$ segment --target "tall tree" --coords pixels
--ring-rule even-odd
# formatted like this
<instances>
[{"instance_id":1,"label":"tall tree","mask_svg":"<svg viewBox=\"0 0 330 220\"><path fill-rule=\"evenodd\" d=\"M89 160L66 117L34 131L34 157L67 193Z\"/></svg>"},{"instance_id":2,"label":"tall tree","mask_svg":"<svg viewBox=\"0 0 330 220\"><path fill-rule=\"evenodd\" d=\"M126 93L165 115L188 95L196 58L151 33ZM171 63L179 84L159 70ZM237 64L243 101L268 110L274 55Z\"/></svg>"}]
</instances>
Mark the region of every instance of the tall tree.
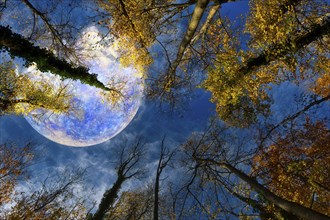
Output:
<instances>
[{"instance_id":1,"label":"tall tree","mask_svg":"<svg viewBox=\"0 0 330 220\"><path fill-rule=\"evenodd\" d=\"M159 158L157 167L156 172L156 176L154 186L154 199L153 214L153 218L154 220L158 220L159 218L159 206L160 182L161 175L164 169L168 166L170 161L171 161L175 154L175 152L174 151L170 151L165 145L165 136L162 140L161 145Z\"/></svg>"},{"instance_id":2,"label":"tall tree","mask_svg":"<svg viewBox=\"0 0 330 220\"><path fill-rule=\"evenodd\" d=\"M58 75L63 79L68 79L79 80L83 83L102 89L107 97L111 97L111 101L118 102L122 100L123 96L121 92L121 88L111 82L103 83L97 77L97 73L92 73L82 61L85 56L88 56L76 42L85 34L83 30L91 21L87 15L83 23L77 11L84 7L97 7L91 2L85 2L73 0L65 1L61 0L48 2L47 4L41 4L37 1L29 0L21 0L16 2L9 2L3 10L4 18L0 20L1 23L0 28L1 37L0 42L0 48L7 52L13 57L18 57L23 58L27 66L33 63L43 72L48 72ZM26 16L23 20L21 16L22 10ZM8 17L14 18L16 19L8 19Z\"/></svg>"},{"instance_id":3,"label":"tall tree","mask_svg":"<svg viewBox=\"0 0 330 220\"><path fill-rule=\"evenodd\" d=\"M329 139L330 131L322 121L313 122L308 118L302 128L295 126L291 128L288 134L283 137L278 137L276 141L270 146L265 149L260 150L253 160L254 166L253 171L254 175L260 177L267 185L270 190L278 195L322 213L330 215L330 211L328 203L330 196L330 185L329 178L330 168L329 164L330 156Z\"/></svg>"},{"instance_id":4,"label":"tall tree","mask_svg":"<svg viewBox=\"0 0 330 220\"><path fill-rule=\"evenodd\" d=\"M218 18L221 5L232 1L189 1L178 4L171 2L153 1L138 5L122 1L100 1L100 6L112 14L115 21L121 16L128 20L128 33L137 33L123 39L131 39L130 43L134 45L143 45L140 41L145 37L152 36L147 47L156 41L164 51L164 56L168 63L168 68L159 72L151 70L148 76L148 98L156 98L163 102L168 102L172 105L177 105L181 93L187 94L203 79L202 72L206 72L207 78L201 86L211 92L212 96L211 101L217 104L217 112L221 119L235 126L247 126L256 121L258 114L269 114L269 97L267 91L274 82L278 84L288 79L293 82L300 82L310 78L309 88L319 93L315 88L317 81L320 86L327 77L327 65L329 61L327 54L329 50L327 46L329 30L329 24L328 3L324 1L289 0L277 1L271 0L263 1L255 0L250 2L250 14L242 21L237 21L245 27L238 28L227 19ZM179 40L171 38L162 28L177 27L175 26L188 17L188 27ZM116 28L117 22L111 22L107 18L107 24L117 40L121 38L120 31ZM137 27L140 21L141 15L150 22L139 29ZM160 41L157 36L165 41L176 42L168 45ZM116 11L125 10L117 16ZM189 11L194 6L194 12ZM173 49L173 44L179 48ZM145 62L146 67L151 62ZM125 29L123 36L127 36Z\"/></svg>"},{"instance_id":5,"label":"tall tree","mask_svg":"<svg viewBox=\"0 0 330 220\"><path fill-rule=\"evenodd\" d=\"M329 6L326 2L318 1L297 1L293 0L275 1L271 0L263 1L255 0L250 2L250 13L246 20L245 31L249 36L247 49L242 46L246 40L242 34L225 26L218 25L217 31L222 29L221 33L223 40L219 44L215 62L209 70L208 76L203 85L208 90L212 93L212 101L216 103L218 113L221 119L235 125L248 125L256 121L256 114L261 113L267 113L269 105L267 91L271 83L280 83L286 80L294 82L301 82L308 79L311 91L315 86L315 78L323 78L327 72L324 63L329 63L329 59L326 54L330 51L327 45L330 29L330 21L328 12Z\"/></svg>"},{"instance_id":6,"label":"tall tree","mask_svg":"<svg viewBox=\"0 0 330 220\"><path fill-rule=\"evenodd\" d=\"M246 161L249 157L241 152L240 154L231 151L223 140L211 129L210 133L199 136L195 136L187 141L184 146L185 150L204 172L206 175L205 180L218 182L218 184L225 186L232 185L230 183L233 179L227 174L231 174L248 185L250 189L261 195L267 201L273 204L288 213L307 219L330 219L327 215L317 211L309 207L306 207L298 203L293 201L283 193L284 194L279 194L273 191L271 187L267 183L262 184L254 177L247 174L235 166L239 165L244 167L241 161Z\"/></svg>"},{"instance_id":7,"label":"tall tree","mask_svg":"<svg viewBox=\"0 0 330 220\"><path fill-rule=\"evenodd\" d=\"M115 182L112 187L105 192L96 212L91 216L91 220L102 220L113 207L118 198L121 187L124 182L132 178L140 175L143 173L143 169L139 165L141 159L144 153L142 140L138 137L129 149L125 144L120 152L118 165L116 169L117 169L117 178Z\"/></svg>"},{"instance_id":8,"label":"tall tree","mask_svg":"<svg viewBox=\"0 0 330 220\"><path fill-rule=\"evenodd\" d=\"M329 99L321 98L310 103L296 112L286 117L280 122L263 126L261 133L253 137L257 130L233 128L214 119L204 133L194 133L183 145L182 151L186 154L183 159L187 172L190 176L183 185L181 196L186 202L185 209L189 208L187 196L196 201L196 208L211 218L220 218L224 215L238 217L246 217L257 214L264 219L270 218L275 219L287 218L292 219L311 219L314 214L314 219L328 219L329 211L327 202L329 194L328 187L328 147L329 130L326 125L328 118L317 119L318 112L323 110L316 105L323 104ZM204 192L208 195L213 195L213 206L207 206L207 196L202 193ZM225 201L229 207L223 207L220 201ZM216 207L223 211L216 212ZM313 115L309 114L312 109Z\"/></svg>"},{"instance_id":9,"label":"tall tree","mask_svg":"<svg viewBox=\"0 0 330 220\"><path fill-rule=\"evenodd\" d=\"M100 88L107 91L111 91L111 89L106 87L104 84L97 79L97 75L89 73L88 68L82 66L76 67L65 60L57 57L51 52L46 49L36 46L32 43L19 34L12 32L9 27L5 27L0 25L0 48L9 52L13 56L21 57L25 59L27 65L31 64L35 62L39 70L45 72L49 71L60 76L64 79L69 78L75 80L79 80L84 83Z\"/></svg>"}]
</instances>

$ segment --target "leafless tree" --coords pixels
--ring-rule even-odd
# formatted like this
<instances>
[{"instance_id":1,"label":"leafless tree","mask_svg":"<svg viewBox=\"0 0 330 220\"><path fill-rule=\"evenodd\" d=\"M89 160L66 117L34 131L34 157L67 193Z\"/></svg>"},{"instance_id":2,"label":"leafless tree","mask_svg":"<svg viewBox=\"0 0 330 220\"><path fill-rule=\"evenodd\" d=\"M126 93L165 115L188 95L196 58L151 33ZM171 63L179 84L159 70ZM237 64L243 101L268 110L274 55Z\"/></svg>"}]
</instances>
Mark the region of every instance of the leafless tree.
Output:
<instances>
[{"instance_id":1,"label":"leafless tree","mask_svg":"<svg viewBox=\"0 0 330 220\"><path fill-rule=\"evenodd\" d=\"M105 192L97 210L94 214L91 219L96 220L100 220L104 218L109 210L113 206L117 199L121 188L123 183L128 180L134 177L139 177L144 173L144 169L140 165L141 160L145 152L143 147L144 145L141 138L137 138L131 145L125 144L122 148L120 152L118 164L116 168L117 172L117 178L112 187Z\"/></svg>"},{"instance_id":2,"label":"leafless tree","mask_svg":"<svg viewBox=\"0 0 330 220\"><path fill-rule=\"evenodd\" d=\"M170 151L165 145L165 137L164 137L161 142L161 145L159 159L156 172L156 175L154 187L154 201L153 214L153 218L154 220L158 220L159 218L159 197L160 185L160 181L161 175L164 169L168 166L170 161L171 161L175 154L175 151Z\"/></svg>"}]
</instances>

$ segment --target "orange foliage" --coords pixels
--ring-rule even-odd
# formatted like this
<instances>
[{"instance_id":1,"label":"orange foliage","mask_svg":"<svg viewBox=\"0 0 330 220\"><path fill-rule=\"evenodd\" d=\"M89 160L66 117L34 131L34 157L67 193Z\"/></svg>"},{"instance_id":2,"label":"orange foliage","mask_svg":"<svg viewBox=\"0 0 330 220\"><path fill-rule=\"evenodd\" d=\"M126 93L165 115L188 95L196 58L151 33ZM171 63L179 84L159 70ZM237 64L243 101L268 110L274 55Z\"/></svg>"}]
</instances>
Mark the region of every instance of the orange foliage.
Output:
<instances>
[{"instance_id":1,"label":"orange foliage","mask_svg":"<svg viewBox=\"0 0 330 220\"><path fill-rule=\"evenodd\" d=\"M313 209L324 214L329 215L330 211L329 203L330 199L330 132L323 122L317 122L313 123L307 119L303 129L294 131L284 137L277 139L275 144L260 152L254 158L254 172L266 182L269 189L279 196Z\"/></svg>"},{"instance_id":2,"label":"orange foliage","mask_svg":"<svg viewBox=\"0 0 330 220\"><path fill-rule=\"evenodd\" d=\"M324 97L329 96L330 94L330 72L327 73L317 79L316 84L314 89L315 93L316 93ZM329 68L330 70L330 67Z\"/></svg>"},{"instance_id":3,"label":"orange foliage","mask_svg":"<svg viewBox=\"0 0 330 220\"><path fill-rule=\"evenodd\" d=\"M29 163L32 160L33 156L30 151L30 147L29 143L25 148L19 148L12 144L1 144L0 147L0 208L4 204L10 202L12 198L11 197L13 194L18 178L24 176L26 167Z\"/></svg>"}]
</instances>

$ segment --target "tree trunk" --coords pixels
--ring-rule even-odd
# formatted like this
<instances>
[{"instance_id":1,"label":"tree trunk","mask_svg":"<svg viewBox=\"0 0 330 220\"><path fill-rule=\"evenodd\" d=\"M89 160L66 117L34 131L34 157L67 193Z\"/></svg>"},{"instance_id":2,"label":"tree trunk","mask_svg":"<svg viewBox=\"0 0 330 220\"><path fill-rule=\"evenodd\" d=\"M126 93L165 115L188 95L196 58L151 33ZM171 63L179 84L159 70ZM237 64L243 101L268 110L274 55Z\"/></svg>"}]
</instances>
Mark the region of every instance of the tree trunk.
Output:
<instances>
[{"instance_id":1,"label":"tree trunk","mask_svg":"<svg viewBox=\"0 0 330 220\"><path fill-rule=\"evenodd\" d=\"M192 39L190 44L193 45L194 45L194 43L198 40L200 36L203 36L206 32L209 25L217 11L219 10L221 6L220 4L215 4L217 5L212 6L212 8L211 8L209 13L206 19L206 20L200 30L198 34L195 35Z\"/></svg>"},{"instance_id":2,"label":"tree trunk","mask_svg":"<svg viewBox=\"0 0 330 220\"><path fill-rule=\"evenodd\" d=\"M157 169L156 179L155 181L154 198L154 205L153 216L153 220L158 220L159 218L159 184L160 174Z\"/></svg>"},{"instance_id":3,"label":"tree trunk","mask_svg":"<svg viewBox=\"0 0 330 220\"><path fill-rule=\"evenodd\" d=\"M209 0L198 0L196 5L191 19L189 23L189 25L183 39L182 40L178 50L177 56L175 60L172 64L169 71L169 76L173 77L178 66L180 62L187 47L191 41L200 21L209 2Z\"/></svg>"},{"instance_id":4,"label":"tree trunk","mask_svg":"<svg viewBox=\"0 0 330 220\"><path fill-rule=\"evenodd\" d=\"M29 41L19 34L13 33L9 27L5 27L0 25L0 49L6 50L10 55L23 58L28 64L32 63L36 63L38 69L43 72L50 72L56 74L60 76L64 79L69 78L75 80L79 80L83 83L102 89L106 91L113 91L108 88L101 82L97 78L97 74L90 74L87 68L82 66L76 67L64 60L57 57L52 53L47 50L34 45Z\"/></svg>"},{"instance_id":5,"label":"tree trunk","mask_svg":"<svg viewBox=\"0 0 330 220\"><path fill-rule=\"evenodd\" d=\"M236 81L238 77L239 78L249 74L253 70L264 65L268 65L271 62L278 59L283 57L290 52L297 51L308 45L314 41L330 34L330 16L326 15L323 20L325 21L319 24L315 24L310 31L300 36L299 36L292 40L288 40L284 45L278 44L280 45L274 45L269 49L263 52L258 56L254 58L249 59L243 67L238 71L238 76L232 81Z\"/></svg>"},{"instance_id":6,"label":"tree trunk","mask_svg":"<svg viewBox=\"0 0 330 220\"><path fill-rule=\"evenodd\" d=\"M118 177L112 188L105 193L102 199L98 209L95 213L91 219L92 220L102 220L109 209L114 203L116 200L118 196L118 194L121 188L121 186L126 179L124 176L118 176Z\"/></svg>"},{"instance_id":7,"label":"tree trunk","mask_svg":"<svg viewBox=\"0 0 330 220\"><path fill-rule=\"evenodd\" d=\"M308 220L330 220L330 217L318 212L300 205L277 196L255 180L231 165L227 163L219 163L219 165L223 166L229 170L241 179L250 185L254 190L262 195L269 201L273 203L280 208L288 212L300 217L304 218Z\"/></svg>"}]
</instances>

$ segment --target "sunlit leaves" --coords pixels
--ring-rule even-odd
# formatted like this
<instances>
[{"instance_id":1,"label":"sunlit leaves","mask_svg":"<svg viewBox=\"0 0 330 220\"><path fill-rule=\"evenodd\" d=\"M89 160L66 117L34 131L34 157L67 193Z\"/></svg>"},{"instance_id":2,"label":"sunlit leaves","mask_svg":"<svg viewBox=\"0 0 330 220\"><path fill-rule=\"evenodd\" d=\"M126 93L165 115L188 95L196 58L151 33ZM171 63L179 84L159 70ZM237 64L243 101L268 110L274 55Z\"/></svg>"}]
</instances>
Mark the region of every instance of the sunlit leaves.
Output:
<instances>
[{"instance_id":1,"label":"sunlit leaves","mask_svg":"<svg viewBox=\"0 0 330 220\"><path fill-rule=\"evenodd\" d=\"M69 90L66 85L62 85L58 88L54 88L54 86L47 82L39 81L40 82L35 82L28 77L28 75L20 75L16 72L14 67L11 62L5 62L0 65L0 100L1 114L8 114L25 115L29 113L34 110L41 108L49 110L55 113L66 113L70 111L72 106L70 101L72 97L69 92Z\"/></svg>"},{"instance_id":2,"label":"sunlit leaves","mask_svg":"<svg viewBox=\"0 0 330 220\"><path fill-rule=\"evenodd\" d=\"M271 45L278 44L284 44L289 40L293 38L297 35L308 31L313 24L319 23L320 18L328 13L327 4L323 1L315 0L311 1L303 0L254 0L250 2L250 14L248 17L246 24L246 32L251 35L251 39L250 43L251 47L257 50L264 49Z\"/></svg>"},{"instance_id":3,"label":"sunlit leaves","mask_svg":"<svg viewBox=\"0 0 330 220\"><path fill-rule=\"evenodd\" d=\"M250 15L247 21L246 25L246 29L249 34L251 34L252 42L252 47L258 49L265 49L269 45L285 41L288 36L292 35L296 25L294 15L294 5L296 5L298 1L294 0L269 0L265 1L255 0L250 2Z\"/></svg>"},{"instance_id":4,"label":"sunlit leaves","mask_svg":"<svg viewBox=\"0 0 330 220\"><path fill-rule=\"evenodd\" d=\"M314 89L315 92L320 95L324 97L325 97L330 95L330 72L329 72L325 74L324 75L317 79L315 88Z\"/></svg>"},{"instance_id":5,"label":"sunlit leaves","mask_svg":"<svg viewBox=\"0 0 330 220\"><path fill-rule=\"evenodd\" d=\"M203 87L212 93L211 101L217 104L216 109L220 118L232 125L239 126L245 126L255 121L256 112L267 112L267 105L265 102L268 97L266 93L267 86L264 86L268 83L274 81L274 76L269 74L270 70L265 68L261 68L256 71L255 75L246 75L241 77L237 77L237 74L245 61L251 56L249 52L245 52L241 48L239 39L235 35L235 33L229 33L230 30L227 30L221 27L223 21L218 20L216 23L217 27L220 28L221 43L218 48L218 52L214 63L214 67L209 68L207 79L203 82ZM216 31L218 29L210 29L209 33L211 37L216 34L212 30Z\"/></svg>"},{"instance_id":6,"label":"sunlit leaves","mask_svg":"<svg viewBox=\"0 0 330 220\"><path fill-rule=\"evenodd\" d=\"M215 103L219 117L224 121L234 126L247 126L256 121L258 114L268 114L268 90L272 84L277 84L288 80L298 84L302 84L319 95L326 96L328 89L326 85L329 61L328 37L320 31L328 28L329 24L319 30L319 26L324 24L327 19L329 6L321 1L307 1L285 0L278 1L270 0L265 1L255 0L250 2L250 11L245 24L245 32L235 29L226 21L219 20L213 23L207 31L216 52L216 58L209 69L207 78L204 82L203 87L212 93L211 101Z\"/></svg>"},{"instance_id":7,"label":"sunlit leaves","mask_svg":"<svg viewBox=\"0 0 330 220\"><path fill-rule=\"evenodd\" d=\"M120 61L124 67L132 64L141 74L145 73L145 68L149 66L152 62L152 59L148 51L148 47L150 47L155 40L156 36L154 25L156 20L161 16L162 16L159 10L150 10L146 11L143 9L149 8L155 2L150 0L146 1L134 1L112 0L99 0L98 3L100 7L109 13L111 17L106 18L102 23L109 28L109 32L115 37L115 41L121 53Z\"/></svg>"}]
</instances>

